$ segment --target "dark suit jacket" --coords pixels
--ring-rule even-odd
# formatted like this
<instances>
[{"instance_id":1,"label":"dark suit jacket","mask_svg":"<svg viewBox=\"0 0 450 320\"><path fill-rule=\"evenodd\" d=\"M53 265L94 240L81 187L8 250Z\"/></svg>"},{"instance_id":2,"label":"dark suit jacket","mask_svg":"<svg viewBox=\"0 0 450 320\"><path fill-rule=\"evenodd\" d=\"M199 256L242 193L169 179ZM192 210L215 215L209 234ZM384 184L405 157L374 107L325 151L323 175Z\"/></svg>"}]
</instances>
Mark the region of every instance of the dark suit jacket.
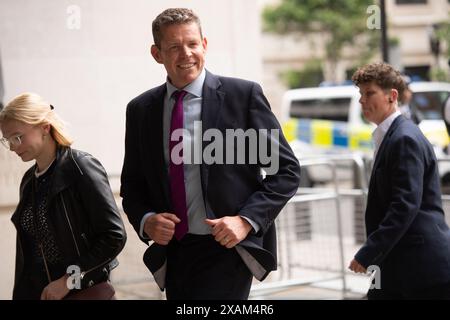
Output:
<instances>
[{"instance_id":1,"label":"dark suit jacket","mask_svg":"<svg viewBox=\"0 0 450 320\"><path fill-rule=\"evenodd\" d=\"M378 265L381 270L381 289L408 290L442 284L450 281L450 231L445 221L441 201L440 184L437 161L432 146L415 124L399 115L395 120L387 132L376 157L370 181L366 214L367 241L355 256L356 260L366 268L370 265Z\"/></svg>"},{"instance_id":2,"label":"dark suit jacket","mask_svg":"<svg viewBox=\"0 0 450 320\"><path fill-rule=\"evenodd\" d=\"M261 280L266 277L269 272L277 268L276 245L276 238L274 220L287 202L296 192L299 184L300 168L297 160L281 132L280 126L273 114L260 86L255 83L239 79L215 76L207 71L203 91L202 112L201 116L203 132L210 128L217 128L225 135L225 129L280 129L279 162L279 172L262 180L259 164L201 164L201 177L203 197L208 200L212 210L207 212L207 216L212 219L235 214L248 217L259 225L260 231L256 234L251 234L241 243L266 271ZM138 233L141 220L146 212L172 212L169 190L168 173L164 159L163 146L163 101L167 86L163 84L142 94L131 101L127 108L125 156L121 180L121 195L123 199L123 207L131 223ZM165 264L165 246L153 244L144 255L144 261L153 274ZM203 148L209 143L203 141Z\"/></svg>"}]
</instances>

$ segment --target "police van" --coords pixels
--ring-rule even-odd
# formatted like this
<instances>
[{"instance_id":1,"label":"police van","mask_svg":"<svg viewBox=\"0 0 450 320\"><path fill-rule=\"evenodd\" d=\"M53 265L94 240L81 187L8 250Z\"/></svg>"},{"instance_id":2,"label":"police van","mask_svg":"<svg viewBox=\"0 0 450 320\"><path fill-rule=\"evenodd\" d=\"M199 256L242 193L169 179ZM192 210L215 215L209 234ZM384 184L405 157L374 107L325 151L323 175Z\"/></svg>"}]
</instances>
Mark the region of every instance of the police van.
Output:
<instances>
[{"instance_id":1,"label":"police van","mask_svg":"<svg viewBox=\"0 0 450 320\"><path fill-rule=\"evenodd\" d=\"M282 115L283 131L294 152L301 158L316 157L320 155L334 155L354 153L358 153L370 159L373 154L372 133L376 126L364 120L359 102L360 96L358 88L353 85L307 88L289 90L284 94L282 104ZM410 104L411 111L419 121L418 126L433 145L438 158L444 155L443 150L449 145L449 137L442 116L443 105L450 94L450 84L439 82L412 82L409 86L413 94ZM314 167L310 167L302 173L303 185L311 186L317 183L330 181L331 174L322 168ZM450 176L450 164L440 164L441 177Z\"/></svg>"}]
</instances>

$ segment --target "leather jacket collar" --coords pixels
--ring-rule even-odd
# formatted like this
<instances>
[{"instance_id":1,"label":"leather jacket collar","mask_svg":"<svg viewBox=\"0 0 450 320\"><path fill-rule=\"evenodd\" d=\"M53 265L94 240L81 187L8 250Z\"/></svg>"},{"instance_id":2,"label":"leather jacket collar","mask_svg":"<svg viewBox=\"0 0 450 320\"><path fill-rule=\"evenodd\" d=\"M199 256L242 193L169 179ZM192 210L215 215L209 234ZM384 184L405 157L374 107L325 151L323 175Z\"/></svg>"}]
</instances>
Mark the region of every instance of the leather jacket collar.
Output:
<instances>
[{"instance_id":1,"label":"leather jacket collar","mask_svg":"<svg viewBox=\"0 0 450 320\"><path fill-rule=\"evenodd\" d=\"M52 185L48 196L50 200L54 198L57 194L71 185L75 181L78 176L83 175L82 171L74 158L72 149L70 147L66 147L58 146L56 154L56 165L54 169L52 181ZM22 182L20 188L20 198L23 199L24 192L33 178L35 168L34 164L25 174ZM14 221L17 211L17 209L11 218Z\"/></svg>"}]
</instances>

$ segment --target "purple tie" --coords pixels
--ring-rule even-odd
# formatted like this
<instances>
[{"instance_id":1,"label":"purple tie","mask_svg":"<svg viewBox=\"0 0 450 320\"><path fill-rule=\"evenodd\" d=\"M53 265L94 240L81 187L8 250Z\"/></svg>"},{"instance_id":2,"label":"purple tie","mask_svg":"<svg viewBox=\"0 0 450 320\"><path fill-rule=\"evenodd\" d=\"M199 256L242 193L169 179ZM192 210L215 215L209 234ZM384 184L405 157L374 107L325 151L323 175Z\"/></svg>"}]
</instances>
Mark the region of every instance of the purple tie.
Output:
<instances>
[{"instance_id":1,"label":"purple tie","mask_svg":"<svg viewBox=\"0 0 450 320\"><path fill-rule=\"evenodd\" d=\"M187 233L188 229L187 207L186 202L186 196L184 180L184 172L183 161L179 164L174 163L171 155L173 147L184 140L182 136L178 141L171 141L172 133L177 129L183 129L183 99L187 93L186 91L177 91L173 94L176 100L172 113L169 141L169 171L171 194L172 204L174 212L181 221L175 226L175 236L179 241ZM179 154L180 156L184 155L182 149Z\"/></svg>"}]
</instances>

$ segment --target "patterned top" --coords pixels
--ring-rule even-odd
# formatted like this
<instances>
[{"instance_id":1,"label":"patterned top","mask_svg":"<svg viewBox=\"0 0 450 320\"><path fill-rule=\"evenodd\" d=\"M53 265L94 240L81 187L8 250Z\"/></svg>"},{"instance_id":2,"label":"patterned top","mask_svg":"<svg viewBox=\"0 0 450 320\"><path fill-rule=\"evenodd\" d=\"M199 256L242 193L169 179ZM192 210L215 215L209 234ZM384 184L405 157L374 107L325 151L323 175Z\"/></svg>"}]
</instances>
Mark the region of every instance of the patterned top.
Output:
<instances>
[{"instance_id":1,"label":"patterned top","mask_svg":"<svg viewBox=\"0 0 450 320\"><path fill-rule=\"evenodd\" d=\"M25 208L20 218L20 225L24 232L28 247L30 251L33 263L42 261L42 254L39 244L42 244L43 253L48 264L55 265L61 262L61 254L55 241L54 233L49 216L49 211L48 195L50 190L52 177L56 161L54 161L45 173L35 178L36 182L35 193L36 208L34 215L33 210L33 198L31 194L27 197L28 201L26 203Z\"/></svg>"}]
</instances>

